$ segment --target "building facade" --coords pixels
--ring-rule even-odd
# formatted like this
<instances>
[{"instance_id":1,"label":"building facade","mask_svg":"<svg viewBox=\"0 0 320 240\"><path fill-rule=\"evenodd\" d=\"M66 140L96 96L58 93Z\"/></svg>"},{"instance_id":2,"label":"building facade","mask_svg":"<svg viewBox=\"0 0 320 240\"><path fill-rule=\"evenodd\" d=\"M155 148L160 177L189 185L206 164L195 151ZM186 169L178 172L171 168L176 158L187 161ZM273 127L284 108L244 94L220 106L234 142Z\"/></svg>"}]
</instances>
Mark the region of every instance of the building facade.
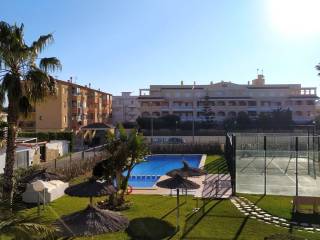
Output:
<instances>
[{"instance_id":1,"label":"building facade","mask_svg":"<svg viewBox=\"0 0 320 240\"><path fill-rule=\"evenodd\" d=\"M137 118L140 114L140 106L138 100L138 96L133 96L132 97L131 92L122 92L121 96L113 96L112 113L112 120L113 124L128 122L135 122Z\"/></svg>"},{"instance_id":2,"label":"building facade","mask_svg":"<svg viewBox=\"0 0 320 240\"><path fill-rule=\"evenodd\" d=\"M149 89L141 89L138 100L140 104L140 115L143 117L158 117L170 114L179 115L182 121L201 121L209 119L213 119L218 122L228 118L236 117L241 112L247 113L251 118L255 118L261 113L267 113L279 109L288 109L292 111L292 117L295 122L300 123L311 121L314 119L316 112L316 107L317 96L315 87L304 88L299 84L265 84L265 80L263 75L258 75L258 77L246 85L242 85L229 82L210 83L209 85L184 85L182 81L180 85L151 85Z\"/></svg>"},{"instance_id":3,"label":"building facade","mask_svg":"<svg viewBox=\"0 0 320 240\"><path fill-rule=\"evenodd\" d=\"M19 125L22 130L29 131L78 131L83 126L96 122L109 123L111 120L112 95L101 91L93 89L89 86L82 86L72 82L72 80L66 81L56 80L56 95L48 97L42 102L38 103L34 106L34 110L28 117L20 121Z\"/></svg>"}]
</instances>

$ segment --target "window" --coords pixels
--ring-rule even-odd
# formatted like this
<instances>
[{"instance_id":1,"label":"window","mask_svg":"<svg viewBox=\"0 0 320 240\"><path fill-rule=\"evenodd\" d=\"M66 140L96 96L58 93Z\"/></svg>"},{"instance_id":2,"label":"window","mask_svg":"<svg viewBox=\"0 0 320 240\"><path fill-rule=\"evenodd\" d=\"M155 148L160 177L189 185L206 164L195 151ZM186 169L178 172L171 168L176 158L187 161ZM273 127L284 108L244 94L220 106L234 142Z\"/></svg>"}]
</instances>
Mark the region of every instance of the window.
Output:
<instances>
[{"instance_id":1,"label":"window","mask_svg":"<svg viewBox=\"0 0 320 240\"><path fill-rule=\"evenodd\" d=\"M256 101L248 101L248 106L256 106Z\"/></svg>"},{"instance_id":2,"label":"window","mask_svg":"<svg viewBox=\"0 0 320 240\"><path fill-rule=\"evenodd\" d=\"M42 116L40 114L39 119L40 120L42 120Z\"/></svg>"},{"instance_id":3,"label":"window","mask_svg":"<svg viewBox=\"0 0 320 240\"><path fill-rule=\"evenodd\" d=\"M307 100L306 104L307 102L307 105L314 105L314 101L312 100Z\"/></svg>"},{"instance_id":4,"label":"window","mask_svg":"<svg viewBox=\"0 0 320 240\"><path fill-rule=\"evenodd\" d=\"M255 111L248 111L248 115L252 117L253 117L257 116L257 112Z\"/></svg>"},{"instance_id":5,"label":"window","mask_svg":"<svg viewBox=\"0 0 320 240\"><path fill-rule=\"evenodd\" d=\"M65 115L64 117L64 123L68 122L67 121L67 117Z\"/></svg>"}]
</instances>

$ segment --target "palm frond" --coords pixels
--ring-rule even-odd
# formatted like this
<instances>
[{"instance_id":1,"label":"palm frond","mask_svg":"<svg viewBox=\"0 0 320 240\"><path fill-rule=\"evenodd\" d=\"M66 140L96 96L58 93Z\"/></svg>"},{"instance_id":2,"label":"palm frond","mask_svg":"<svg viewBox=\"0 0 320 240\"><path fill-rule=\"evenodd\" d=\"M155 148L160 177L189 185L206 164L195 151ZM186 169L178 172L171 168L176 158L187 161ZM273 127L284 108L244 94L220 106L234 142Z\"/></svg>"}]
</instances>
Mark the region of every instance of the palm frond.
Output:
<instances>
[{"instance_id":1,"label":"palm frond","mask_svg":"<svg viewBox=\"0 0 320 240\"><path fill-rule=\"evenodd\" d=\"M52 58L42 58L40 61L39 65L40 69L46 72L52 71L53 72L57 70L61 70L62 68L62 66L59 60L55 57L50 57Z\"/></svg>"},{"instance_id":2,"label":"palm frond","mask_svg":"<svg viewBox=\"0 0 320 240\"><path fill-rule=\"evenodd\" d=\"M30 219L28 219L13 217L12 216L8 218L1 220L0 225L0 234L4 234L14 236L16 240L17 239L22 239L29 240L37 238L35 239L42 239L51 240L55 239L55 233L56 229L53 227L38 223L32 221L34 220Z\"/></svg>"},{"instance_id":3,"label":"palm frond","mask_svg":"<svg viewBox=\"0 0 320 240\"><path fill-rule=\"evenodd\" d=\"M30 100L34 102L41 101L47 96L49 95L53 95L55 92L55 82L53 78L40 69L34 68L30 70L29 70L27 74L26 73L25 84L25 89L26 95Z\"/></svg>"},{"instance_id":4,"label":"palm frond","mask_svg":"<svg viewBox=\"0 0 320 240\"><path fill-rule=\"evenodd\" d=\"M31 46L31 48L36 54L41 53L46 46L54 41L53 35L51 34L46 34L48 35L44 35L40 36L38 40L33 42Z\"/></svg>"}]
</instances>

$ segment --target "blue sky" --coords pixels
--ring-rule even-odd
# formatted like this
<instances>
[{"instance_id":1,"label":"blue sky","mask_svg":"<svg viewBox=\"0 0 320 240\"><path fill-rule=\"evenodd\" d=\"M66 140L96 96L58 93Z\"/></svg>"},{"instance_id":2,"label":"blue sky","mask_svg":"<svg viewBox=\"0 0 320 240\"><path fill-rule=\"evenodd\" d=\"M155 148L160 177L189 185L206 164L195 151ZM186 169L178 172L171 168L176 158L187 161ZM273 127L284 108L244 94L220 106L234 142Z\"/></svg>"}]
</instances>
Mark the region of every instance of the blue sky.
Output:
<instances>
[{"instance_id":1,"label":"blue sky","mask_svg":"<svg viewBox=\"0 0 320 240\"><path fill-rule=\"evenodd\" d=\"M276 0L207 0L128 0L118 1L96 0L39 0L25 1L13 0L7 1L1 0L1 14L0 19L12 23L25 23L25 37L29 43L41 34L54 33L55 43L47 48L44 55L59 57L64 69L56 74L61 79L67 79L71 76L76 77L78 84L90 84L94 87L117 95L122 91L132 91L137 95L139 88L146 88L151 84L179 84L183 79L185 84L217 82L222 80L245 84L255 77L257 68L263 68L268 83L301 83L305 86L319 86L319 78L314 67L320 60L320 34L318 14L313 11L317 6L316 0L298 0L292 5L278 5Z\"/></svg>"}]
</instances>

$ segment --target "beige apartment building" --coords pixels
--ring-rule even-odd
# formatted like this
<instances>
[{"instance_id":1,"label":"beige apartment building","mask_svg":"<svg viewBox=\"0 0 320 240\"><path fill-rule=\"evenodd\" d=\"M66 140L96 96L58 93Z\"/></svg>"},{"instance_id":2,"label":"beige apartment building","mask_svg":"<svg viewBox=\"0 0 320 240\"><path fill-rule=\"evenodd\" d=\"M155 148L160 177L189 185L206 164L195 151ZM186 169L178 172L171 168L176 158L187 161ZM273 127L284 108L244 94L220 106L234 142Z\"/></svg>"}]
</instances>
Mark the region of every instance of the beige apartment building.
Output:
<instances>
[{"instance_id":1,"label":"beige apartment building","mask_svg":"<svg viewBox=\"0 0 320 240\"><path fill-rule=\"evenodd\" d=\"M121 96L113 96L112 103L112 120L113 124L122 123L126 123L130 122L131 123L135 122L138 117L140 114L140 106L138 100L138 96L133 96L132 97L131 92L123 92L122 91Z\"/></svg>"},{"instance_id":2,"label":"beige apartment building","mask_svg":"<svg viewBox=\"0 0 320 240\"><path fill-rule=\"evenodd\" d=\"M316 102L318 99L315 87L302 87L301 84L266 84L264 76L260 73L257 78L246 84L238 84L223 81L216 83L211 83L208 85L184 85L182 81L180 85L151 85L149 89L140 89L140 93L138 99L140 103L140 115L144 117L157 117L172 114L180 116L182 121L192 121L190 120L201 121L206 120L209 112L210 117L216 121L222 121L226 118L235 117L241 112L247 113L251 118L255 118L261 113L267 113L279 109L291 109L293 120L297 123L305 123L313 120L316 113Z\"/></svg>"},{"instance_id":3,"label":"beige apartment building","mask_svg":"<svg viewBox=\"0 0 320 240\"><path fill-rule=\"evenodd\" d=\"M56 96L47 97L44 102L38 103L34 106L34 110L29 117L20 121L19 124L20 128L25 131L39 131L37 132L46 131L78 131L83 126L93 123L110 123L110 119L112 102L112 95L98 90L92 89L91 86L82 86L73 82L72 80L66 81L56 80Z\"/></svg>"}]
</instances>

